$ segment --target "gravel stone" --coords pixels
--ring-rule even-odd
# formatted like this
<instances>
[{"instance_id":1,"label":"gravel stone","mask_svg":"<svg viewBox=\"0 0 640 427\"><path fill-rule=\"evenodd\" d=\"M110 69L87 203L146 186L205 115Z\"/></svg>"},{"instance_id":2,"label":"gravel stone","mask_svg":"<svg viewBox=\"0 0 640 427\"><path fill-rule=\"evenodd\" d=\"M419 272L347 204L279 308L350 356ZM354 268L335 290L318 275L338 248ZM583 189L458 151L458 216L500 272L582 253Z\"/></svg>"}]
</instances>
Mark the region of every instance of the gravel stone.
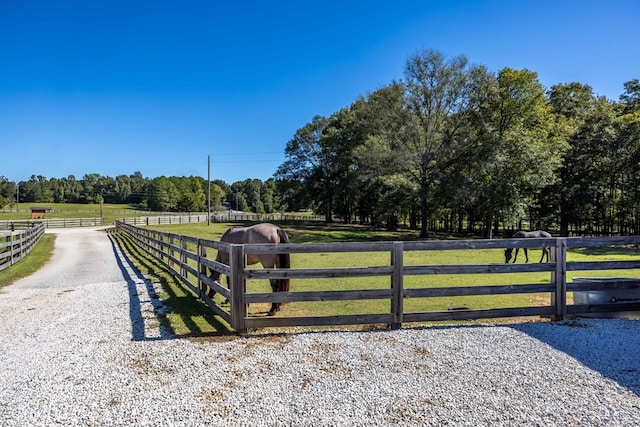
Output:
<instances>
[{"instance_id":1,"label":"gravel stone","mask_svg":"<svg viewBox=\"0 0 640 427\"><path fill-rule=\"evenodd\" d=\"M401 330L256 332L249 335L194 340L176 337L160 329L157 314L163 308L156 295L159 287L140 276L103 231L94 229L59 229L53 259L37 273L3 289L0 296L0 418L3 426L187 426L214 425L237 426L413 426L417 425L496 426L536 426L565 425L628 426L640 424L640 321L636 319L576 319L553 323L541 322L462 326L407 327Z\"/></svg>"}]
</instances>

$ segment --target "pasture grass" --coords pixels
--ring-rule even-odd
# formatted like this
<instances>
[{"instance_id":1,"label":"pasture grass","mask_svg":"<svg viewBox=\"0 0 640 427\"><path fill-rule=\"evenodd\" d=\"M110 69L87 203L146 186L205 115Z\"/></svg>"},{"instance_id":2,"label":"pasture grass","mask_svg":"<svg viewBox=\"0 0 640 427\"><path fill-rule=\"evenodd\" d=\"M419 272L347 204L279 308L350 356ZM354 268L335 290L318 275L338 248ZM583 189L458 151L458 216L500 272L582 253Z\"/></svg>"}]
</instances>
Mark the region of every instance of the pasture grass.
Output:
<instances>
[{"instance_id":1,"label":"pasture grass","mask_svg":"<svg viewBox=\"0 0 640 427\"><path fill-rule=\"evenodd\" d=\"M417 231L403 230L395 232L373 230L365 227L318 223L276 223L287 231L292 243L346 242L416 240ZM421 298L408 299L404 301L405 312L445 311L453 307L466 307L470 309L497 308L512 308L532 306L546 306L551 304L551 293L533 293L481 296ZM550 283L551 276L550 272L532 273L477 274L444 274L417 276L404 276L404 288L413 288ZM286 304L279 316L328 316L332 315L389 313L390 302L386 300L365 300L361 301L335 301L294 303ZM404 265L482 264L504 263L503 249L408 251L404 254ZM354 253L331 253L291 254L292 268L359 267L390 265L390 255L386 252ZM291 291L350 290L389 289L390 280L387 276L358 278L305 279L292 280ZM567 255L569 261L640 260L640 250L628 247L608 247L604 248L578 248L570 251ZM214 223L210 225L200 223L150 226L154 230L215 240L219 240L222 234L228 227L248 223ZM600 271L576 272L575 276L586 277L638 277L639 270ZM248 280L247 287L250 292L271 292L268 280ZM269 310L269 304L256 304L249 307L250 315L263 315ZM540 249L529 249L529 262L538 262L542 254ZM519 262L524 262L524 253L519 253ZM568 276L568 281L572 280L571 271ZM569 294L569 302L573 297ZM215 252L209 255L215 257Z\"/></svg>"},{"instance_id":2,"label":"pasture grass","mask_svg":"<svg viewBox=\"0 0 640 427\"><path fill-rule=\"evenodd\" d=\"M33 249L21 260L10 267L0 271L0 288L10 285L21 279L30 275L37 271L51 259L55 242L56 235L45 233Z\"/></svg>"},{"instance_id":3,"label":"pasture grass","mask_svg":"<svg viewBox=\"0 0 640 427\"><path fill-rule=\"evenodd\" d=\"M5 208L5 210L0 212L0 220L27 220L31 219L30 207L51 207L52 211L46 213L45 218L59 218L63 219L82 218L100 218L101 214L103 215L105 224L113 224L116 219L148 215L148 212L138 209L135 205L125 204L90 204L56 203L20 203L18 212L15 211L15 204L11 209Z\"/></svg>"}]
</instances>

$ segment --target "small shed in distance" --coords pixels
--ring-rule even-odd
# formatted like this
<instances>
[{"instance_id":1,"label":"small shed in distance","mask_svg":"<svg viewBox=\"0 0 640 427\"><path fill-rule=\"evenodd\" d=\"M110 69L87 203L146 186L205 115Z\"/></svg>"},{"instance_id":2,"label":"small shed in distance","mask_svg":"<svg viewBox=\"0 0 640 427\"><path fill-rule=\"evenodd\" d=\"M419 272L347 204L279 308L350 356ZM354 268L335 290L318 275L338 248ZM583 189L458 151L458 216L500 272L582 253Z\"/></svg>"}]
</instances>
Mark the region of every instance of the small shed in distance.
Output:
<instances>
[{"instance_id":1,"label":"small shed in distance","mask_svg":"<svg viewBox=\"0 0 640 427\"><path fill-rule=\"evenodd\" d=\"M51 211L53 209L50 207L41 207L37 206L39 207L30 207L31 213L31 218L34 219L42 219L44 218L46 213Z\"/></svg>"}]
</instances>

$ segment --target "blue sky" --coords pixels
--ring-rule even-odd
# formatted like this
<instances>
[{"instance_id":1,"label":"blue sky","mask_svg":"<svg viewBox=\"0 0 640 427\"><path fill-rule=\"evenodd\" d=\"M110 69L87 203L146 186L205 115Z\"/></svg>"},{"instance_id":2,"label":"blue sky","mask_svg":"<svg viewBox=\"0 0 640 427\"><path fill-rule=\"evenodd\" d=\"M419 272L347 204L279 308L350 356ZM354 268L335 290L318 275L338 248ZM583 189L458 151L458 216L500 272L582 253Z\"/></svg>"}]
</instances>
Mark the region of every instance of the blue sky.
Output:
<instances>
[{"instance_id":1,"label":"blue sky","mask_svg":"<svg viewBox=\"0 0 640 427\"><path fill-rule=\"evenodd\" d=\"M591 85L595 93L617 101L625 82L640 76L640 4L637 0L583 1L357 1L190 1L132 1L0 0L0 175L14 181L28 180L33 174L55 179L92 173L113 177L141 172L144 177L207 175L207 157L211 155L211 177L231 183L250 178L269 179L283 162L286 142L315 115L330 115L363 96L402 77L407 58L423 49L435 49L449 56L463 55L495 72L505 67L534 70L545 87L574 81Z\"/></svg>"}]
</instances>

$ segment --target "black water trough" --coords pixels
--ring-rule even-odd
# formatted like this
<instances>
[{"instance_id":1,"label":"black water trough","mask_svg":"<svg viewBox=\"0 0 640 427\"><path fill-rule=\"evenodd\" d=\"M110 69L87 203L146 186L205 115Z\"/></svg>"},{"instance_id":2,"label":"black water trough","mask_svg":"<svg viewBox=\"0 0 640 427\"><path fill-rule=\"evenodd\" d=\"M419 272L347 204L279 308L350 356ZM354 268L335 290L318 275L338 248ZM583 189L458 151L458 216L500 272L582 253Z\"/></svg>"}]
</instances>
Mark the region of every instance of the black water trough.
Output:
<instances>
[{"instance_id":1,"label":"black water trough","mask_svg":"<svg viewBox=\"0 0 640 427\"><path fill-rule=\"evenodd\" d=\"M605 289L596 290L578 291L573 291L573 300L575 305L594 305L607 304L630 303L640 303L640 288L626 289L617 289L616 285L626 282L637 282L639 279L629 278L593 277L573 277L573 283L589 283L606 284ZM640 318L640 311L596 312L597 308L594 307L592 312L578 314L583 317L611 317Z\"/></svg>"}]
</instances>

